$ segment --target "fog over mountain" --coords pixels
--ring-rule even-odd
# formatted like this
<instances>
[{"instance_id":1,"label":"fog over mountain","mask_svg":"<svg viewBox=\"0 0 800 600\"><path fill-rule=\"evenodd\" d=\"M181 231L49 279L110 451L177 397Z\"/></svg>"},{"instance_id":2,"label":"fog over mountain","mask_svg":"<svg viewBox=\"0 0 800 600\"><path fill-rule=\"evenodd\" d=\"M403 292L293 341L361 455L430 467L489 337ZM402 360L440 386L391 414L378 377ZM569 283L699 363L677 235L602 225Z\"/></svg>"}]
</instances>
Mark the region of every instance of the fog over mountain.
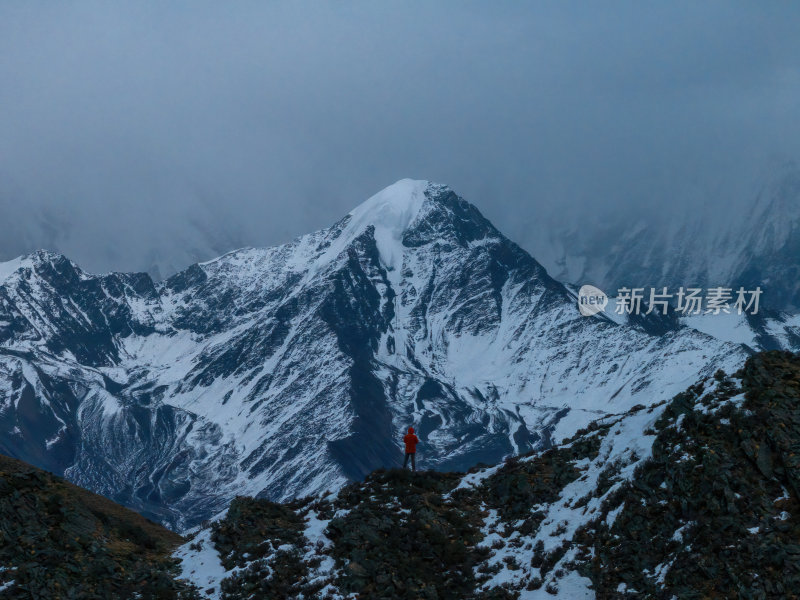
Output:
<instances>
[{"instance_id":1,"label":"fog over mountain","mask_svg":"<svg viewBox=\"0 0 800 600\"><path fill-rule=\"evenodd\" d=\"M659 230L660 244L673 239L668 231L702 214L711 242L725 223L746 223L750 206L790 160L800 158L800 38L800 7L788 4L668 3L658 6L629 2L599 5L442 3L317 4L313 11L297 4L246 3L233 10L213 2L112 4L89 2L61 5L26 2L0 5L0 261L43 247L67 254L91 271L147 270L158 278L237 247L275 245L327 225L351 208L352 198L362 198L404 176L450 183L557 276L573 277L574 269L562 268L566 253L552 248L567 245L580 261L638 222ZM796 195L783 203L798 206Z\"/></svg>"}]
</instances>

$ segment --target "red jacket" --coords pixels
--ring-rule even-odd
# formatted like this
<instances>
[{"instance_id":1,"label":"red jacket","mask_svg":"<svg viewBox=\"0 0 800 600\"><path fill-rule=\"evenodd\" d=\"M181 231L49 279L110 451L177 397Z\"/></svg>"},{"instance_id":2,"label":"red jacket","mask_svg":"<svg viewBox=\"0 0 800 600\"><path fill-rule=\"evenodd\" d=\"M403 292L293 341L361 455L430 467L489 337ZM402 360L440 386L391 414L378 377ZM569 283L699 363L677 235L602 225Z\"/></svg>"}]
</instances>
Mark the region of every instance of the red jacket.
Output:
<instances>
[{"instance_id":1,"label":"red jacket","mask_svg":"<svg viewBox=\"0 0 800 600\"><path fill-rule=\"evenodd\" d=\"M404 436L403 440L405 444L405 454L415 454L416 450L416 444L419 443L419 439L417 437L414 433L414 428L409 426L408 433Z\"/></svg>"}]
</instances>

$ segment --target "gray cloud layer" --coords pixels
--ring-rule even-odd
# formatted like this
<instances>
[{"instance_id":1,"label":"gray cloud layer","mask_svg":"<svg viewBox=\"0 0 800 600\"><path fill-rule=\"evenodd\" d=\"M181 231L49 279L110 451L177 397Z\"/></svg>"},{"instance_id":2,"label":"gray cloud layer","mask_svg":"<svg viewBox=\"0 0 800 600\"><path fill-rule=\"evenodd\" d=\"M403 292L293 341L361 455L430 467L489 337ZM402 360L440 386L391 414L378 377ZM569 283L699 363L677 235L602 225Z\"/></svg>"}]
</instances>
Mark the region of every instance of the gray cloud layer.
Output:
<instances>
[{"instance_id":1,"label":"gray cloud layer","mask_svg":"<svg viewBox=\"0 0 800 600\"><path fill-rule=\"evenodd\" d=\"M611 212L650 215L665 202L686 208L699 197L724 209L748 200L753 186L773 162L800 155L800 5L787 3L687 2L394 3L187 3L3 3L0 7L0 260L45 245L65 252L91 270L140 269L157 263L165 272L240 245L270 245L327 225L372 193L404 176L446 182L479 207L502 229L531 249L540 219Z\"/></svg>"}]
</instances>

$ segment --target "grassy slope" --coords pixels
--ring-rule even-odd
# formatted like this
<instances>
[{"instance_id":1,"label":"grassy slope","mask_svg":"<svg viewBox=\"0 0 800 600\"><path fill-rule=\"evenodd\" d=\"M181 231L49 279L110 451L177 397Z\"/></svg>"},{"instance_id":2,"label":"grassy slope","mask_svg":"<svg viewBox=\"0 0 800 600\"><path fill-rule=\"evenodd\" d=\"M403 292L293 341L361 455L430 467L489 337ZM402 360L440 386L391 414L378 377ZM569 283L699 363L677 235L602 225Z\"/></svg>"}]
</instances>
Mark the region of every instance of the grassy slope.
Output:
<instances>
[{"instance_id":1,"label":"grassy slope","mask_svg":"<svg viewBox=\"0 0 800 600\"><path fill-rule=\"evenodd\" d=\"M175 563L170 554L183 540L180 536L109 500L17 460L0 455L0 568L0 587L4 586L2 598L132 598L138 594L143 598L170 598L193 597L186 585L175 581Z\"/></svg>"}]
</instances>

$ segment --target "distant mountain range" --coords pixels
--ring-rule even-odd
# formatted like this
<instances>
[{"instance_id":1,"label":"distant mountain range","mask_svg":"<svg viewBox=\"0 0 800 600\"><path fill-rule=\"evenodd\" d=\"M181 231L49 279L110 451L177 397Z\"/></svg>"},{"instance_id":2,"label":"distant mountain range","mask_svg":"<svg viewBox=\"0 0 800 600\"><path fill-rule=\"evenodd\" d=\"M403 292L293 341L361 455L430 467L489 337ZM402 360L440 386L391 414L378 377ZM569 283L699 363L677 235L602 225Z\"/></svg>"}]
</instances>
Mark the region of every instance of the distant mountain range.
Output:
<instances>
[{"instance_id":1,"label":"distant mountain range","mask_svg":"<svg viewBox=\"0 0 800 600\"><path fill-rule=\"evenodd\" d=\"M740 199L707 198L700 193L692 204L683 198L676 206L669 203L659 205L646 217L637 217L625 211L616 212L605 210L603 204L587 208L585 215L572 218L547 218L532 226L536 235L531 235L528 246L555 278L579 285L586 283L597 285L610 294L622 287L667 287L675 291L681 286L763 288L762 307L796 314L800 309L800 168L792 162L774 170L746 204Z\"/></svg>"},{"instance_id":2,"label":"distant mountain range","mask_svg":"<svg viewBox=\"0 0 800 600\"><path fill-rule=\"evenodd\" d=\"M734 372L752 352L768 345L791 347L798 328L788 315L738 322L710 335L684 325L647 318L617 322L607 316L583 317L578 311L574 288L553 279L537 261L499 232L476 209L445 186L404 179L370 198L333 226L278 247L240 250L189 268L160 283L143 273L91 275L63 256L42 251L0 265L0 452L52 471L181 531L219 513L238 494L282 500L335 488L401 461L400 432L413 423L421 439L421 467L456 471L553 445L596 419L664 401L717 369Z\"/></svg>"},{"instance_id":3,"label":"distant mountain range","mask_svg":"<svg viewBox=\"0 0 800 600\"><path fill-rule=\"evenodd\" d=\"M494 212L501 229L537 259L555 279L577 285L592 283L611 293L622 286L633 287L763 287L762 307L796 314L800 309L800 167L794 162L775 162L758 168L759 174L736 174L723 184L702 180L653 184L652 194L636 198L619 199L600 197L578 204L550 199L544 190L530 190L531 198L502 201ZM213 203L201 194L190 203L184 193L166 200L155 218L123 207L115 225L114 215L104 213L99 222L108 222L113 235L93 224L97 219L83 202L69 208L25 197L23 191L0 183L0 261L40 247L59 251L93 270L142 270L158 281L177 273L193 262L208 260L242 246L263 244L263 228L246 226L255 217L246 210L231 210L222 202Z\"/></svg>"}]
</instances>

